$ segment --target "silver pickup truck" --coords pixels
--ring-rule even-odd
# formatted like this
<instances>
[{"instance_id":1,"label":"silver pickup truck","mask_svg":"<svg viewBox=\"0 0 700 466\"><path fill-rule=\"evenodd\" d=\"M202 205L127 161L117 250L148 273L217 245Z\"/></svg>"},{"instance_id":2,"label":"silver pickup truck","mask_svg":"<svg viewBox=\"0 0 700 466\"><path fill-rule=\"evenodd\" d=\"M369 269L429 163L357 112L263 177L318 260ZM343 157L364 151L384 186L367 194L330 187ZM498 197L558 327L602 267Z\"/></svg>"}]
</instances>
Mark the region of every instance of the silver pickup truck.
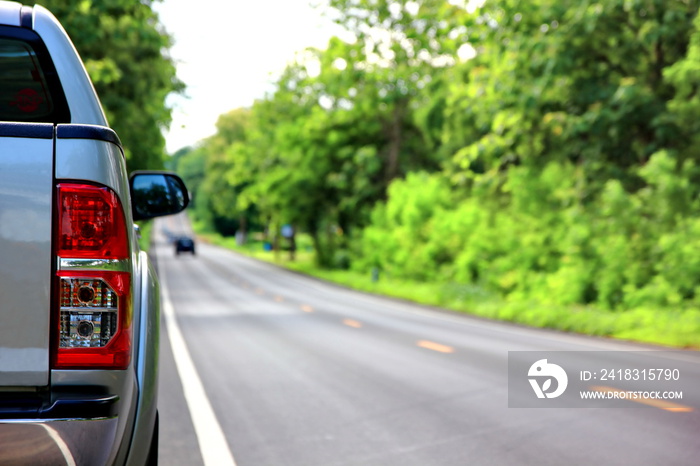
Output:
<instances>
[{"instance_id":1,"label":"silver pickup truck","mask_svg":"<svg viewBox=\"0 0 700 466\"><path fill-rule=\"evenodd\" d=\"M157 278L146 254L139 250L133 221L179 212L189 203L186 188L178 176L164 172L138 172L129 178L119 136L108 126L102 107L78 54L58 21L45 9L0 0L0 464L65 464L69 465L150 464L157 463L157 359L159 339L159 291Z\"/></svg>"}]
</instances>

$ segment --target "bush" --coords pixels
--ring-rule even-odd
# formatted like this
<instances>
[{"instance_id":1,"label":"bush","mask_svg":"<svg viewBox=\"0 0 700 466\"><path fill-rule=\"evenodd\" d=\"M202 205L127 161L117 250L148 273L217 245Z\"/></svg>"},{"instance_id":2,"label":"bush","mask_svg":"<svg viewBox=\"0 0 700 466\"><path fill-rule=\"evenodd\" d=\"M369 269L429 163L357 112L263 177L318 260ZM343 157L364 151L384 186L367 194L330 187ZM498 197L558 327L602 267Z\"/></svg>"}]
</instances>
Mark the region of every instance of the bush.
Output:
<instances>
[{"instance_id":1,"label":"bush","mask_svg":"<svg viewBox=\"0 0 700 466\"><path fill-rule=\"evenodd\" d=\"M443 177L417 172L391 185L387 202L374 208L371 225L360 236L356 266L365 271L377 267L395 277L453 283L457 286L476 286L490 293L495 292L512 302L557 306L596 304L602 308L622 311L648 306L681 308L698 304L698 286L700 275L700 219L694 204L697 191L689 180L695 173L694 165L687 163L678 170L671 154L664 151L655 154L637 173L646 185L634 193L627 192L618 180L608 180L596 193L581 167L570 163L551 162L542 168L522 166L509 168L499 197L471 192L472 196L456 201Z\"/></svg>"}]
</instances>

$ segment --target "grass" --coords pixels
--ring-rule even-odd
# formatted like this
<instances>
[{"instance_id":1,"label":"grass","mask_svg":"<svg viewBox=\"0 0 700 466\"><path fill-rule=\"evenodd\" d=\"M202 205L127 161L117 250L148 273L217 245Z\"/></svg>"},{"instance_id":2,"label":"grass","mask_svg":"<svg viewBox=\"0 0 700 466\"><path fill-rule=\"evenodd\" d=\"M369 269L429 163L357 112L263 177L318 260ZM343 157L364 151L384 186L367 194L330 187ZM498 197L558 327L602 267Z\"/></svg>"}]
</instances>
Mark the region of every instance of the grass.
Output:
<instances>
[{"instance_id":1,"label":"grass","mask_svg":"<svg viewBox=\"0 0 700 466\"><path fill-rule=\"evenodd\" d=\"M512 302L474 285L420 282L396 278L384 275L375 281L370 273L362 273L351 270L329 270L316 267L310 242L302 236L298 241L299 247L294 261L290 260L288 253L283 251L275 252L265 251L261 239L254 239L241 246L236 244L235 239L210 233L201 233L199 237L209 242L279 266L361 291L408 300L418 303L467 313L484 318L506 321L531 326L680 348L700 349L700 309L677 309L637 308L625 311L612 311L590 306L551 306L538 303Z\"/></svg>"},{"instance_id":2,"label":"grass","mask_svg":"<svg viewBox=\"0 0 700 466\"><path fill-rule=\"evenodd\" d=\"M153 225L153 221L148 220L146 221L138 221L139 231L139 235L138 242L141 250L148 252L150 247L150 241Z\"/></svg>"}]
</instances>

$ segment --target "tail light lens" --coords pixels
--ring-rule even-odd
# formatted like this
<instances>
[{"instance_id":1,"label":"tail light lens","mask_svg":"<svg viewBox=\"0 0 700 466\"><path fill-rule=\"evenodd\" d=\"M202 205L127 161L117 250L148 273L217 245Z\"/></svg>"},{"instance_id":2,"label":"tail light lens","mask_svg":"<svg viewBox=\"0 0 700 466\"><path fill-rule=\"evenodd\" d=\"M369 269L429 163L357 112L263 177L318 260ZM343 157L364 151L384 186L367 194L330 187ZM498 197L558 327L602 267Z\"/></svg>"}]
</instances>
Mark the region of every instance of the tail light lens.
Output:
<instances>
[{"instance_id":1,"label":"tail light lens","mask_svg":"<svg viewBox=\"0 0 700 466\"><path fill-rule=\"evenodd\" d=\"M108 188L82 184L59 184L58 189L58 252L60 265L57 275L58 309L53 367L61 369L126 369L130 363L131 345L131 279L130 266L128 235L122 206L116 194Z\"/></svg>"},{"instance_id":2,"label":"tail light lens","mask_svg":"<svg viewBox=\"0 0 700 466\"><path fill-rule=\"evenodd\" d=\"M110 259L126 259L128 254L128 243L126 239L127 230L125 226L124 215L118 198L114 192L107 188L88 185L65 184L59 186L59 246L58 253L59 257Z\"/></svg>"}]
</instances>

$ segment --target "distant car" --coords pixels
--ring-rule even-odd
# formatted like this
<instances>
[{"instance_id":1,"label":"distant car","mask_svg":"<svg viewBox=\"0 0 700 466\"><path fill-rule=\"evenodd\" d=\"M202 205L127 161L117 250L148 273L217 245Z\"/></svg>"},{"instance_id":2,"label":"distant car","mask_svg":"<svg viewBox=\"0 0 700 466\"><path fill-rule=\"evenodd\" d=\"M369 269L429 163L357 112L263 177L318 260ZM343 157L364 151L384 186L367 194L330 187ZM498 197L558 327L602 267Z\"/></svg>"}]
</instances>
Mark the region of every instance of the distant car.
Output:
<instances>
[{"instance_id":1,"label":"distant car","mask_svg":"<svg viewBox=\"0 0 700 466\"><path fill-rule=\"evenodd\" d=\"M185 236L180 236L175 241L175 252L177 256L182 252L191 252L194 256L195 252L195 244L193 239L189 237Z\"/></svg>"}]
</instances>

